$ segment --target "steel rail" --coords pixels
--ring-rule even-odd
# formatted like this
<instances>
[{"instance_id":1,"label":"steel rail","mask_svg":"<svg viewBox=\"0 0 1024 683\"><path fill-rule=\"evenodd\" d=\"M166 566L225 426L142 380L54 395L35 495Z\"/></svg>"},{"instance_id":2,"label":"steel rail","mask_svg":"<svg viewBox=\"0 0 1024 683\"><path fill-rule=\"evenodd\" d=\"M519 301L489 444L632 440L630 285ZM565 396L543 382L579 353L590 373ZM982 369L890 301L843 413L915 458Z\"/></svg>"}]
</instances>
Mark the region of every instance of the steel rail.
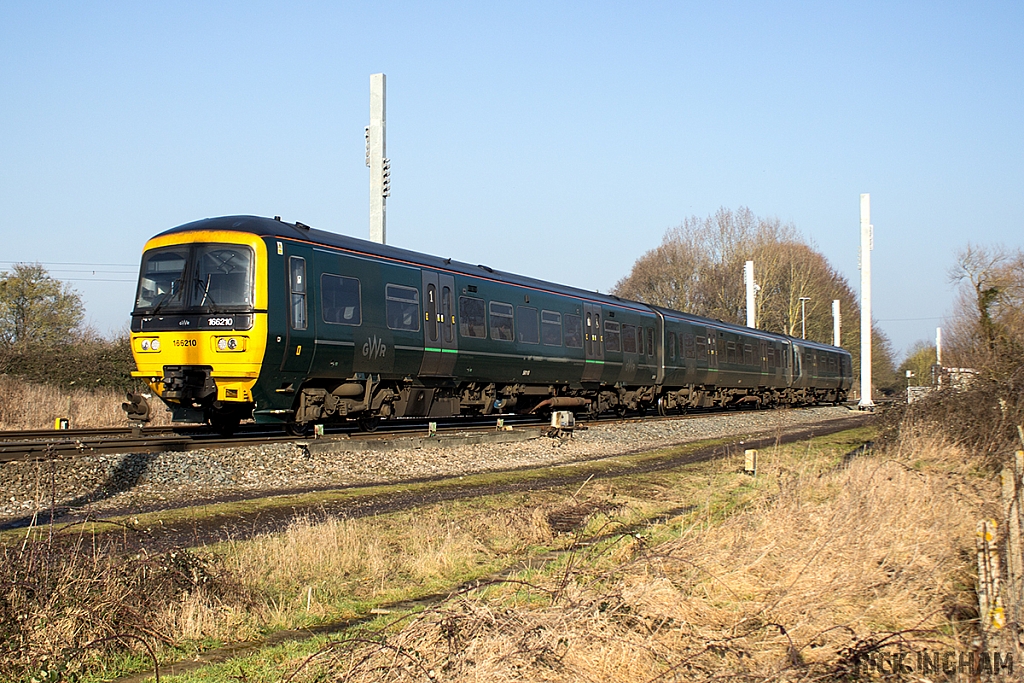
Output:
<instances>
[{"instance_id":1,"label":"steel rail","mask_svg":"<svg viewBox=\"0 0 1024 683\"><path fill-rule=\"evenodd\" d=\"M17 432L0 432L0 464L15 461L42 461L59 457L86 457L117 453L179 451L213 448L240 447L285 442L307 441L314 438L313 434L301 436L287 435L280 427L251 424L240 425L240 434L225 438L207 426L197 424L188 426L67 430L32 430ZM351 424L325 426L324 437L358 440L378 440L428 432L428 422L435 422L437 434L495 429L497 419L503 419L507 426L544 428L547 424L539 415L508 415L439 418L434 420L423 418L399 419L382 423L374 432L360 431L358 426ZM618 416L613 414L578 418L578 425L629 423L666 420L695 419L706 416L742 412L734 408L726 409L704 409L683 414L660 416L655 414Z\"/></svg>"}]
</instances>

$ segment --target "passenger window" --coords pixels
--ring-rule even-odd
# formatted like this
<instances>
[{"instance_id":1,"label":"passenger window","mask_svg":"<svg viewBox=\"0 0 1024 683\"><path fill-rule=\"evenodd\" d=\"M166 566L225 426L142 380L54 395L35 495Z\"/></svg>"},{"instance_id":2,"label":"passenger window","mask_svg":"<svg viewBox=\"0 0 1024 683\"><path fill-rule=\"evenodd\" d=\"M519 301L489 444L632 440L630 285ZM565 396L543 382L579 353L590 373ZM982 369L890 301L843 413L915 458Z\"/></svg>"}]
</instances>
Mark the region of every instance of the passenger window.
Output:
<instances>
[{"instance_id":1,"label":"passenger window","mask_svg":"<svg viewBox=\"0 0 1024 683\"><path fill-rule=\"evenodd\" d=\"M643 355L644 353L644 342L643 327L636 327L637 335L637 350L638 354Z\"/></svg>"},{"instance_id":2,"label":"passenger window","mask_svg":"<svg viewBox=\"0 0 1024 683\"><path fill-rule=\"evenodd\" d=\"M492 340L514 341L513 308L510 304L498 302L491 302L489 305L490 321L490 334Z\"/></svg>"},{"instance_id":3,"label":"passenger window","mask_svg":"<svg viewBox=\"0 0 1024 683\"><path fill-rule=\"evenodd\" d=\"M620 352L620 326L618 322L610 321L606 320L604 324L604 336L605 350L611 352Z\"/></svg>"},{"instance_id":4,"label":"passenger window","mask_svg":"<svg viewBox=\"0 0 1024 683\"><path fill-rule=\"evenodd\" d=\"M571 314L566 314L563 319L564 342L566 347L571 348L583 348L582 331L582 320L580 316Z\"/></svg>"},{"instance_id":5,"label":"passenger window","mask_svg":"<svg viewBox=\"0 0 1024 683\"><path fill-rule=\"evenodd\" d=\"M669 332L668 337L668 355L671 360L675 360L676 356L676 333L673 332Z\"/></svg>"},{"instance_id":6,"label":"passenger window","mask_svg":"<svg viewBox=\"0 0 1024 683\"><path fill-rule=\"evenodd\" d=\"M726 345L726 359L725 359L727 363L736 363L736 348L734 342L727 342Z\"/></svg>"},{"instance_id":7,"label":"passenger window","mask_svg":"<svg viewBox=\"0 0 1024 683\"><path fill-rule=\"evenodd\" d=\"M629 353L633 354L637 352L637 347L636 343L637 339L636 332L636 326L633 325L623 324L621 329L622 339L622 349L624 353Z\"/></svg>"},{"instance_id":8,"label":"passenger window","mask_svg":"<svg viewBox=\"0 0 1024 683\"><path fill-rule=\"evenodd\" d=\"M684 353L685 357L691 359L695 358L694 338L692 334L688 333L684 337Z\"/></svg>"},{"instance_id":9,"label":"passenger window","mask_svg":"<svg viewBox=\"0 0 1024 683\"><path fill-rule=\"evenodd\" d=\"M534 344L539 343L540 339L538 312L536 308L521 306L517 308L517 323L519 331L519 342L528 343Z\"/></svg>"},{"instance_id":10,"label":"passenger window","mask_svg":"<svg viewBox=\"0 0 1024 683\"><path fill-rule=\"evenodd\" d=\"M561 346L562 342L562 321L560 313L545 310L541 312L541 335L543 344L550 346Z\"/></svg>"},{"instance_id":11,"label":"passenger window","mask_svg":"<svg viewBox=\"0 0 1024 683\"><path fill-rule=\"evenodd\" d=\"M753 349L751 345L745 344L743 348L743 358L744 364L752 366L754 363L754 358Z\"/></svg>"},{"instance_id":12,"label":"passenger window","mask_svg":"<svg viewBox=\"0 0 1024 683\"><path fill-rule=\"evenodd\" d=\"M473 338L486 338L485 305L482 299L471 297L463 296L459 298L460 322L460 332L462 336Z\"/></svg>"},{"instance_id":13,"label":"passenger window","mask_svg":"<svg viewBox=\"0 0 1024 683\"><path fill-rule=\"evenodd\" d=\"M419 291L415 288L391 284L387 284L385 289L386 297L386 313L387 327L393 330L418 332L420 329L419 317L420 313L419 300Z\"/></svg>"},{"instance_id":14,"label":"passenger window","mask_svg":"<svg viewBox=\"0 0 1024 683\"><path fill-rule=\"evenodd\" d=\"M292 329L303 330L307 329L306 279L305 270L305 259L300 257L292 256L289 261L291 300L291 319Z\"/></svg>"},{"instance_id":15,"label":"passenger window","mask_svg":"<svg viewBox=\"0 0 1024 683\"><path fill-rule=\"evenodd\" d=\"M653 328L647 328L647 354L651 356L655 354L654 332Z\"/></svg>"},{"instance_id":16,"label":"passenger window","mask_svg":"<svg viewBox=\"0 0 1024 683\"><path fill-rule=\"evenodd\" d=\"M321 280L321 294L322 316L323 320L328 323L357 326L361 324L360 286L359 279L329 274L323 274Z\"/></svg>"}]
</instances>

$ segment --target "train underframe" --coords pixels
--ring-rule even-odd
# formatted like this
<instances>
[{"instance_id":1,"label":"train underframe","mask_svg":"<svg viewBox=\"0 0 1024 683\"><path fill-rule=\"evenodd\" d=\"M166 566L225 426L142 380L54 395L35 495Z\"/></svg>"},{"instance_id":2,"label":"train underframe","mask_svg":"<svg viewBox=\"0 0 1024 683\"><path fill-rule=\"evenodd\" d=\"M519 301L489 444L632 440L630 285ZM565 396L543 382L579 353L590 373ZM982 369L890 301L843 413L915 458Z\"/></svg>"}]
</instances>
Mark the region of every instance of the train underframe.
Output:
<instances>
[{"instance_id":1,"label":"train underframe","mask_svg":"<svg viewBox=\"0 0 1024 683\"><path fill-rule=\"evenodd\" d=\"M428 384L420 381L392 382L369 376L344 382L319 386L303 386L296 400L292 421L298 425L354 419L365 423L394 418L438 418L462 415L525 414L566 410L593 415L609 412L622 414L654 410L663 415L685 412L692 409L740 407L765 408L789 405L837 404L845 400L845 392L838 389L806 388L724 388L702 385L693 385L684 387L583 385L579 386L440 382Z\"/></svg>"},{"instance_id":2,"label":"train underframe","mask_svg":"<svg viewBox=\"0 0 1024 683\"><path fill-rule=\"evenodd\" d=\"M311 424L354 421L365 429L374 429L380 421L396 418L442 418L462 415L533 414L564 410L591 415L613 412L621 415L656 410L660 415L679 414L692 409L742 407L761 408L843 402L846 393L836 388L727 388L710 385L691 385L682 387L644 386L613 386L597 384L565 385L498 384L494 383L408 380L404 381L381 380L377 375L360 375L345 381L307 383L299 389L291 409L274 411L276 418L286 423L293 432L301 433ZM234 432L241 420L252 416L253 404L218 401L216 385L208 367L171 368L162 381L161 397L170 408L176 421L205 422L226 435ZM142 399L129 395L129 402Z\"/></svg>"}]
</instances>

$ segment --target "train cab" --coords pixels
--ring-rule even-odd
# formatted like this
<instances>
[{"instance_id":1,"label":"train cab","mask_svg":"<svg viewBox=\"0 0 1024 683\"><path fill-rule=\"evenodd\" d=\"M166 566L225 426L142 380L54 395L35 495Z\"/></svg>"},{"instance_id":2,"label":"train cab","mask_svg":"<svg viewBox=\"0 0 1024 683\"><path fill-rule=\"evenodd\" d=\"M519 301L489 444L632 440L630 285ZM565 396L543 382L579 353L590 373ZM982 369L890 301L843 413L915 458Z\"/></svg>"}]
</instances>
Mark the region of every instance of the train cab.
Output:
<instances>
[{"instance_id":1,"label":"train cab","mask_svg":"<svg viewBox=\"0 0 1024 683\"><path fill-rule=\"evenodd\" d=\"M137 368L132 375L140 378L169 406L175 421L206 422L227 429L253 412L252 388L258 378L267 340L266 244L254 234L229 230L190 230L185 226L149 240L144 249L131 324L131 345Z\"/></svg>"}]
</instances>

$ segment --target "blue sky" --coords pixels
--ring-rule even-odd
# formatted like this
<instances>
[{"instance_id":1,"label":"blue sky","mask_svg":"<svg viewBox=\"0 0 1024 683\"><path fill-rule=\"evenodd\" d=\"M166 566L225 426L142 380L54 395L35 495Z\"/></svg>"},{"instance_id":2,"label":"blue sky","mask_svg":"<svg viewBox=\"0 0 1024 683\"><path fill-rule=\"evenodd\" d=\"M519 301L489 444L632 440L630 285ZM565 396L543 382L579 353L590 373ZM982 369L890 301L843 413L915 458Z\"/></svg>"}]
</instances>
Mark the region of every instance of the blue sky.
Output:
<instances>
[{"instance_id":1,"label":"blue sky","mask_svg":"<svg viewBox=\"0 0 1024 683\"><path fill-rule=\"evenodd\" d=\"M954 299L946 275L956 250L968 242L1022 247L1024 232L1024 5L1017 3L516 2L512 3L291 2L87 3L0 0L0 270L17 261L41 262L84 294L89 322L103 333L127 325L141 247L150 235L197 218L231 214L276 215L362 238L368 233L368 172L363 159L370 73L385 72L388 80L388 155L392 161L392 195L388 202L389 244L605 292L628 272L634 260L686 217L739 206L795 224L858 289L859 193L872 195L874 315L899 350L933 335Z\"/></svg>"}]
</instances>

